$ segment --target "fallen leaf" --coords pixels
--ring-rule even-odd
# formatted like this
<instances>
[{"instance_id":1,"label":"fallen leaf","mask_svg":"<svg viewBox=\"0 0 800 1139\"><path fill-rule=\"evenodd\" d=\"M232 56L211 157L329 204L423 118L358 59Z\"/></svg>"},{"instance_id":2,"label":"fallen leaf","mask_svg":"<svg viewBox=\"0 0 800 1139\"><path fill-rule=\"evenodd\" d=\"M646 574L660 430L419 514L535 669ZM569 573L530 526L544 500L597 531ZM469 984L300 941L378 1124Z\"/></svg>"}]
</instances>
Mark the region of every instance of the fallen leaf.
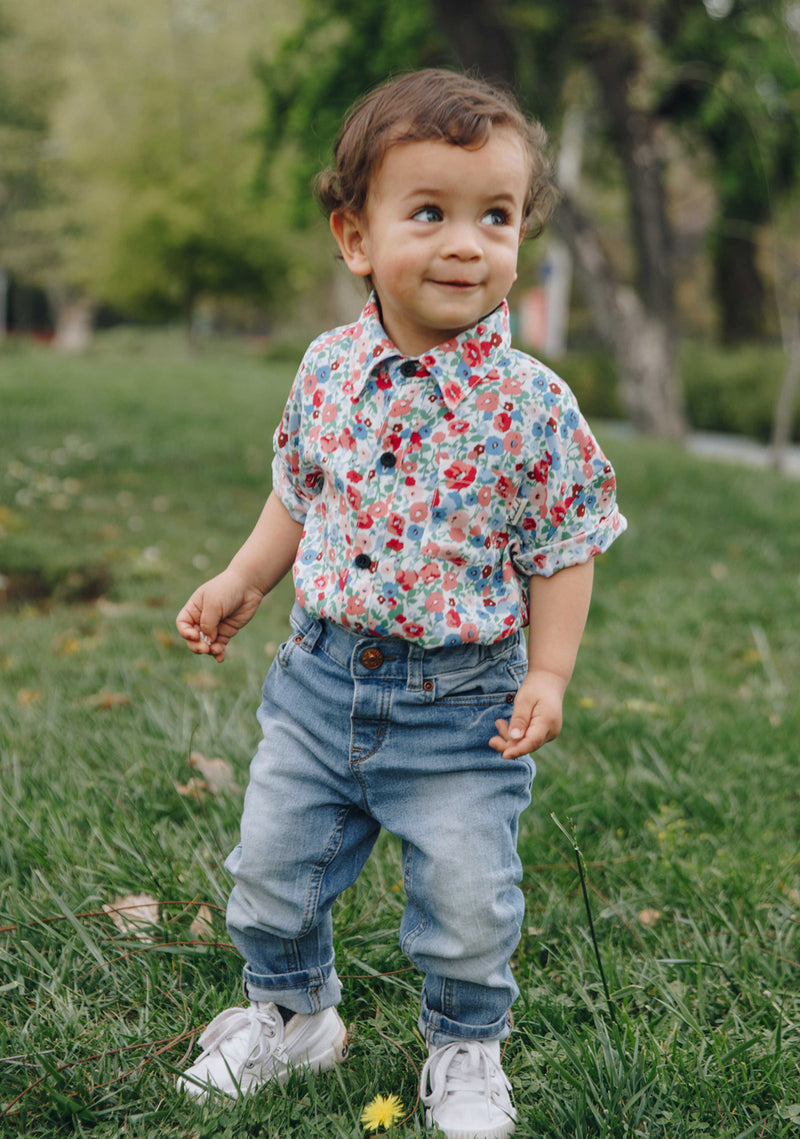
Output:
<instances>
[{"instance_id":1,"label":"fallen leaf","mask_svg":"<svg viewBox=\"0 0 800 1139\"><path fill-rule=\"evenodd\" d=\"M112 904L103 904L103 909L123 934L131 935L148 944L153 944L152 928L159 923L159 908L157 900L147 894L131 894L116 899Z\"/></svg>"},{"instance_id":2,"label":"fallen leaf","mask_svg":"<svg viewBox=\"0 0 800 1139\"><path fill-rule=\"evenodd\" d=\"M131 702L130 697L125 693L101 691L80 701L83 705L90 708L105 709L110 709L130 706Z\"/></svg>"},{"instance_id":3,"label":"fallen leaf","mask_svg":"<svg viewBox=\"0 0 800 1139\"><path fill-rule=\"evenodd\" d=\"M69 657L77 655L83 647L83 643L79 637L75 635L65 635L55 640L53 647L54 652L59 656L64 657Z\"/></svg>"},{"instance_id":4,"label":"fallen leaf","mask_svg":"<svg viewBox=\"0 0 800 1139\"><path fill-rule=\"evenodd\" d=\"M24 708L32 706L39 703L43 698L42 690L29 688L23 688L18 690L17 695L17 703L19 707Z\"/></svg>"},{"instance_id":5,"label":"fallen leaf","mask_svg":"<svg viewBox=\"0 0 800 1139\"><path fill-rule=\"evenodd\" d=\"M205 780L192 776L187 783L174 783L175 788L181 796L193 798L200 800L204 793L208 792L208 786Z\"/></svg>"},{"instance_id":6,"label":"fallen leaf","mask_svg":"<svg viewBox=\"0 0 800 1139\"><path fill-rule=\"evenodd\" d=\"M651 928L655 926L662 916L662 912L656 909L644 909L638 913L638 919L640 923L647 928Z\"/></svg>"},{"instance_id":7,"label":"fallen leaf","mask_svg":"<svg viewBox=\"0 0 800 1139\"><path fill-rule=\"evenodd\" d=\"M178 638L170 633L165 629L156 629L154 632L154 637L157 643L163 648L167 649L175 647L179 644Z\"/></svg>"},{"instance_id":8,"label":"fallen leaf","mask_svg":"<svg viewBox=\"0 0 800 1139\"><path fill-rule=\"evenodd\" d=\"M216 795L223 791L238 791L234 778L234 772L230 763L223 758L207 758L202 753L194 751L190 754L188 763L205 781L209 792Z\"/></svg>"},{"instance_id":9,"label":"fallen leaf","mask_svg":"<svg viewBox=\"0 0 800 1139\"><path fill-rule=\"evenodd\" d=\"M204 671L195 673L184 673L182 678L187 685L198 691L202 691L214 689L218 687L219 683L218 679L210 673Z\"/></svg>"},{"instance_id":10,"label":"fallen leaf","mask_svg":"<svg viewBox=\"0 0 800 1139\"><path fill-rule=\"evenodd\" d=\"M190 927L190 932L195 939L205 941L213 940L214 934L211 909L205 904L200 906L197 914Z\"/></svg>"}]
</instances>

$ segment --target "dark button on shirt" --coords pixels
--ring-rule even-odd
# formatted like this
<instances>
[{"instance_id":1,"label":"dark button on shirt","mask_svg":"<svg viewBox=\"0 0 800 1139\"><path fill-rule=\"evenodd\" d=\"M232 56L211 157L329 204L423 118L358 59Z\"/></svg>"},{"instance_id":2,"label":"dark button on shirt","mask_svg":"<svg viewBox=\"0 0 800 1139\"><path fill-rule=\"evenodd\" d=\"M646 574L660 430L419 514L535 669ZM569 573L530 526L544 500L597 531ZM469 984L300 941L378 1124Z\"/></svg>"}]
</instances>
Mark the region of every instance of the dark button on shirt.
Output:
<instances>
[{"instance_id":1,"label":"dark button on shirt","mask_svg":"<svg viewBox=\"0 0 800 1139\"><path fill-rule=\"evenodd\" d=\"M371 564L371 560L368 554L362 553L355 557L355 564L358 568L363 569L369 568Z\"/></svg>"},{"instance_id":2,"label":"dark button on shirt","mask_svg":"<svg viewBox=\"0 0 800 1139\"><path fill-rule=\"evenodd\" d=\"M380 457L380 461L384 468L391 468L395 466L397 461L396 455L391 452L384 452Z\"/></svg>"},{"instance_id":3,"label":"dark button on shirt","mask_svg":"<svg viewBox=\"0 0 800 1139\"><path fill-rule=\"evenodd\" d=\"M400 366L400 371L403 376L409 378L415 376L419 365L416 360L404 360Z\"/></svg>"}]
</instances>

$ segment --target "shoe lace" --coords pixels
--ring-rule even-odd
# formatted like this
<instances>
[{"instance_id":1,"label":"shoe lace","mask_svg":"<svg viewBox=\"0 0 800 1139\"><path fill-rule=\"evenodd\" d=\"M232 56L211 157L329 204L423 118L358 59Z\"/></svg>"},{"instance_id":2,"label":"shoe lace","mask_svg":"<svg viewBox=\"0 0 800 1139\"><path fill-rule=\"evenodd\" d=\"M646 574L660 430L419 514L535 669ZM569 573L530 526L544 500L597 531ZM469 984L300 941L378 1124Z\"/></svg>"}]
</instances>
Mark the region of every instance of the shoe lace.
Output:
<instances>
[{"instance_id":1,"label":"shoe lace","mask_svg":"<svg viewBox=\"0 0 800 1139\"><path fill-rule=\"evenodd\" d=\"M233 1008L225 1010L211 1021L199 1039L200 1046L208 1052L216 1050L226 1041L235 1038L242 1043L242 1058L251 1064L279 1052L283 1037L283 1021L275 1005L251 1003L247 1008Z\"/></svg>"},{"instance_id":2,"label":"shoe lace","mask_svg":"<svg viewBox=\"0 0 800 1139\"><path fill-rule=\"evenodd\" d=\"M435 1108L440 1107L449 1094L478 1093L478 1083L482 1084L483 1096L493 1102L503 1086L509 1091L511 1085L501 1068L496 1064L485 1045L480 1041L455 1042L438 1049L430 1055L424 1065L421 1078L422 1100L426 1107Z\"/></svg>"}]
</instances>

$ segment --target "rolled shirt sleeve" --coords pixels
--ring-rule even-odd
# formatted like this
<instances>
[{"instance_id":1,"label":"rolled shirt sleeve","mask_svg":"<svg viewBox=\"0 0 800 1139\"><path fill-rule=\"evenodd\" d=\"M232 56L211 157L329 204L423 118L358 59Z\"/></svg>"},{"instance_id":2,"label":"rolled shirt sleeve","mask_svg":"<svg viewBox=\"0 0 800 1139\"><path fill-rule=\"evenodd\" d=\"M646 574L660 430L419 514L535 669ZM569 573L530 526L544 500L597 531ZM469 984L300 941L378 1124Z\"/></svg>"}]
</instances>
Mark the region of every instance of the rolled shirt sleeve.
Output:
<instances>
[{"instance_id":1,"label":"rolled shirt sleeve","mask_svg":"<svg viewBox=\"0 0 800 1139\"><path fill-rule=\"evenodd\" d=\"M550 375L540 410L531 432L539 443L537 456L528 470L519 494L511 547L512 564L520 575L530 577L536 575L548 577L562 569L581 563L605 551L628 525L616 506L616 475L578 408L573 395L565 384Z\"/></svg>"}]
</instances>

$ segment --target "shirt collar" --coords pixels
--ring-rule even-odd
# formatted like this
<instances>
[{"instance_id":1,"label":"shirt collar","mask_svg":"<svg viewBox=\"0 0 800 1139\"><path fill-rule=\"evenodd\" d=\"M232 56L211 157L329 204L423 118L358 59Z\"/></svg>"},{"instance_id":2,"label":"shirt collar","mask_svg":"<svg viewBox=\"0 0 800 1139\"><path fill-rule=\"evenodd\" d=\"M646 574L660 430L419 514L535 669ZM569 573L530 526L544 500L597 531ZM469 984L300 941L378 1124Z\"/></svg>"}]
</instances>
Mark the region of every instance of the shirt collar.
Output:
<instances>
[{"instance_id":1,"label":"shirt collar","mask_svg":"<svg viewBox=\"0 0 800 1139\"><path fill-rule=\"evenodd\" d=\"M485 380L498 377L497 364L511 347L511 339L508 304L504 302L475 325L417 358L420 367L417 374L421 376L431 375L436 378L447 406L454 412L470 392ZM381 324L377 296L372 292L353 330L353 337L349 352L349 374L343 385L343 390L357 400L371 375L392 359L406 359L387 335Z\"/></svg>"}]
</instances>

